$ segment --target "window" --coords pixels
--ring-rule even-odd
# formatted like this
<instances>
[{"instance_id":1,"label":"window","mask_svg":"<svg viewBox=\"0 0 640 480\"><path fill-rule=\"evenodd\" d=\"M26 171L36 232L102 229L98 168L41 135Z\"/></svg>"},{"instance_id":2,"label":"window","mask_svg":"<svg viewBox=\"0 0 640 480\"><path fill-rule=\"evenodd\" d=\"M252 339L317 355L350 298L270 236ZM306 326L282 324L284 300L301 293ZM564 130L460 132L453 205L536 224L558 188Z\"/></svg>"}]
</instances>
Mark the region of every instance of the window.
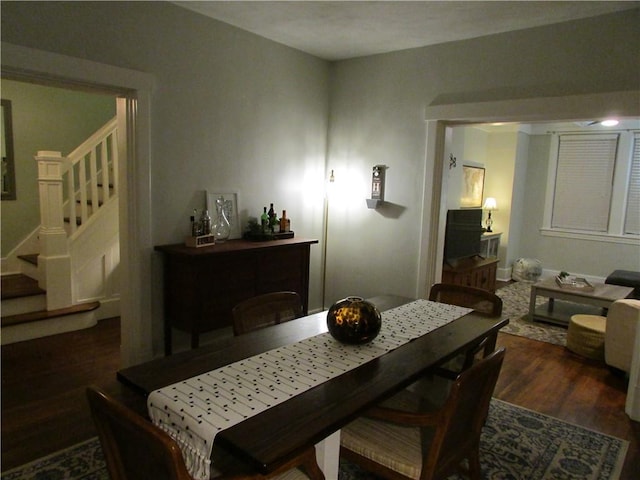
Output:
<instances>
[{"instance_id":1,"label":"window","mask_svg":"<svg viewBox=\"0 0 640 480\"><path fill-rule=\"evenodd\" d=\"M628 194L626 209L624 233L631 234L640 235L640 133L636 133L634 137L631 166L629 175Z\"/></svg>"},{"instance_id":2,"label":"window","mask_svg":"<svg viewBox=\"0 0 640 480\"><path fill-rule=\"evenodd\" d=\"M560 135L559 142L554 199L551 224L552 228L606 232L608 228L613 176L618 142L618 134L612 135Z\"/></svg>"},{"instance_id":3,"label":"window","mask_svg":"<svg viewBox=\"0 0 640 480\"><path fill-rule=\"evenodd\" d=\"M640 133L624 131L613 133L574 134L553 134L549 169L549 187L546 204L543 231L549 234L610 238L627 238L635 243L640 232Z\"/></svg>"}]
</instances>

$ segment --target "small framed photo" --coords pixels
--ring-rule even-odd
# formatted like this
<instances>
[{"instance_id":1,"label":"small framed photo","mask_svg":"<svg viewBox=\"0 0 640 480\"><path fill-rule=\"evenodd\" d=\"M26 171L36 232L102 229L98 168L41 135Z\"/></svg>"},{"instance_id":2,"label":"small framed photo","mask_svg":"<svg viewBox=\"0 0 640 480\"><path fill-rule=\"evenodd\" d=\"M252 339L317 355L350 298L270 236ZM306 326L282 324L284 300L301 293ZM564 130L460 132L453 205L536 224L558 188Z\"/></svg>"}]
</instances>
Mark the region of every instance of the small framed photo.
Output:
<instances>
[{"instance_id":1,"label":"small framed photo","mask_svg":"<svg viewBox=\"0 0 640 480\"><path fill-rule=\"evenodd\" d=\"M215 223L217 216L217 211L216 202L218 198L223 197L224 201L224 211L230 225L230 239L236 239L241 238L242 234L239 218L238 193L233 191L213 192L207 191L206 200L206 207L212 219L212 224Z\"/></svg>"},{"instance_id":2,"label":"small framed photo","mask_svg":"<svg viewBox=\"0 0 640 480\"><path fill-rule=\"evenodd\" d=\"M485 172L485 168L467 165L463 165L463 181L461 198L460 203L461 208L481 208L482 206Z\"/></svg>"}]
</instances>

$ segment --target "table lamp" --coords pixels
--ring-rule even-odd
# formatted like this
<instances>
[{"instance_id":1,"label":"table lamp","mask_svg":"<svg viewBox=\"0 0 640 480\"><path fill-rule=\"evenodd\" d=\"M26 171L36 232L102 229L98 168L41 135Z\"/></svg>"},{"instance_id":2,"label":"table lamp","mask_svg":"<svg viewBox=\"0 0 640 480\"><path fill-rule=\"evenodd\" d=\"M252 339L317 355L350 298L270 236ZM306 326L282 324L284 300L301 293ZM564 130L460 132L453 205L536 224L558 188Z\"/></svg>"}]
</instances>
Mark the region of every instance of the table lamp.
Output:
<instances>
[{"instance_id":1,"label":"table lamp","mask_svg":"<svg viewBox=\"0 0 640 480\"><path fill-rule=\"evenodd\" d=\"M497 210L497 203L495 198L491 197L487 197L484 202L483 209L487 210L488 212L486 223L487 228L486 229L487 232L492 232L491 227L493 223L491 216L491 210Z\"/></svg>"}]
</instances>

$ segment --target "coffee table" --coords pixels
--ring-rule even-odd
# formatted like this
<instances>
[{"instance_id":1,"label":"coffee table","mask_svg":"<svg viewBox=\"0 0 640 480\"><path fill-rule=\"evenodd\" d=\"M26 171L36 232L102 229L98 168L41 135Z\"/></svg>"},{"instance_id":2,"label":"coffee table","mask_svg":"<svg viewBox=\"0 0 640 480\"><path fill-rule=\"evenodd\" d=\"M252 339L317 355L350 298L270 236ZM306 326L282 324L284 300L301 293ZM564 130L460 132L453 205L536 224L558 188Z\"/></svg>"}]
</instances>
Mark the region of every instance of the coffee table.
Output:
<instances>
[{"instance_id":1,"label":"coffee table","mask_svg":"<svg viewBox=\"0 0 640 480\"><path fill-rule=\"evenodd\" d=\"M602 315L602 309L607 309L615 301L626 297L632 292L633 288L600 283L593 283L593 289L561 287L553 277L538 282L531 287L529 314L529 318L534 321L539 321L567 326L573 314L587 314ZM548 302L536 307L536 296L548 297Z\"/></svg>"}]
</instances>

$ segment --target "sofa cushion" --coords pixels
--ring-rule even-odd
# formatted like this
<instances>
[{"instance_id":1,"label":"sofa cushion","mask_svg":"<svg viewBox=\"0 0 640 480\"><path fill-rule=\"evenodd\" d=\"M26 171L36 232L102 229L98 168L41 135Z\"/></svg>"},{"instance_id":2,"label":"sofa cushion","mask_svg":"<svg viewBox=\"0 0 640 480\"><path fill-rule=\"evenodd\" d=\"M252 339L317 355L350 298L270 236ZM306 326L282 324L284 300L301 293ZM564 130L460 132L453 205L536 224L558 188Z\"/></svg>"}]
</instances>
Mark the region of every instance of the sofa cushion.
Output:
<instances>
[{"instance_id":1,"label":"sofa cushion","mask_svg":"<svg viewBox=\"0 0 640 480\"><path fill-rule=\"evenodd\" d=\"M633 287L634 291L630 297L640 299L640 272L624 270L616 270L606 277L605 283L609 284L622 286Z\"/></svg>"}]
</instances>

